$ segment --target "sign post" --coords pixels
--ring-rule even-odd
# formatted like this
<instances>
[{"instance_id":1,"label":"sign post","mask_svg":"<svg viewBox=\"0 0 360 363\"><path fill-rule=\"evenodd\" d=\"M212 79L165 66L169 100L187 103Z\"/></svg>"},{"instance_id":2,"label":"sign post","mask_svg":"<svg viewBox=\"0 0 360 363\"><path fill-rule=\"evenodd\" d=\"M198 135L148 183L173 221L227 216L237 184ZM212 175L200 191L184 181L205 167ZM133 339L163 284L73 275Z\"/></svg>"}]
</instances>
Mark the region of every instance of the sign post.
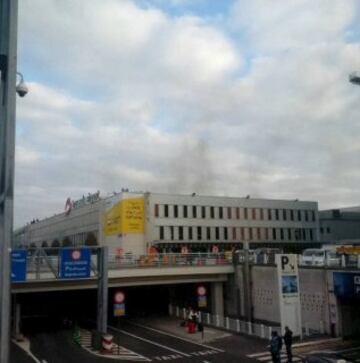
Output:
<instances>
[{"instance_id":1,"label":"sign post","mask_svg":"<svg viewBox=\"0 0 360 363\"><path fill-rule=\"evenodd\" d=\"M125 314L125 294L121 291L117 291L114 296L114 304L113 309L114 315L115 317L124 316Z\"/></svg>"},{"instance_id":2,"label":"sign post","mask_svg":"<svg viewBox=\"0 0 360 363\"><path fill-rule=\"evenodd\" d=\"M11 252L11 281L14 282L24 282L26 281L27 259L27 251L25 250L15 250Z\"/></svg>"},{"instance_id":3,"label":"sign post","mask_svg":"<svg viewBox=\"0 0 360 363\"><path fill-rule=\"evenodd\" d=\"M203 285L201 285L197 287L197 291L198 305L199 308L206 308L207 306L207 291L205 286Z\"/></svg>"},{"instance_id":4,"label":"sign post","mask_svg":"<svg viewBox=\"0 0 360 363\"><path fill-rule=\"evenodd\" d=\"M301 309L300 299L299 282L298 272L297 255L295 254L278 254L276 257L277 270L278 274L279 296L281 331L284 332L286 325L290 328L295 336L300 336L302 339Z\"/></svg>"},{"instance_id":5,"label":"sign post","mask_svg":"<svg viewBox=\"0 0 360 363\"><path fill-rule=\"evenodd\" d=\"M91 253L90 249L86 248L80 249L63 249L61 252L61 266L60 275L62 279L71 279L90 278Z\"/></svg>"}]
</instances>

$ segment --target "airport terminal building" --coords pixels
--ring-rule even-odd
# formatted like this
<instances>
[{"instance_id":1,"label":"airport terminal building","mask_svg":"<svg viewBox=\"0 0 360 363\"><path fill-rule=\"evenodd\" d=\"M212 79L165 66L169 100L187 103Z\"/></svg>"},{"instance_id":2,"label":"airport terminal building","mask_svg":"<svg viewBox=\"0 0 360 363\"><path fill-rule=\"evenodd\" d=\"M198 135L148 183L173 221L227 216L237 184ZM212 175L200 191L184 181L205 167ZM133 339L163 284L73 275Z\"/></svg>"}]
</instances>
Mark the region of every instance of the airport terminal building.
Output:
<instances>
[{"instance_id":1,"label":"airport terminal building","mask_svg":"<svg viewBox=\"0 0 360 363\"><path fill-rule=\"evenodd\" d=\"M319 219L317 202L293 200L254 199L249 196L243 198L215 196L164 194L160 193L124 191L102 199L99 192L76 201L67 200L64 212L42 220L33 222L16 231L15 238L17 246L48 247L92 245L108 245L112 254L131 254L135 255L146 254L151 247L155 247L159 252L179 252L184 248L188 251L223 251L242 248L245 244L251 248L262 247L275 247L280 245L310 247L319 241Z\"/></svg>"}]
</instances>

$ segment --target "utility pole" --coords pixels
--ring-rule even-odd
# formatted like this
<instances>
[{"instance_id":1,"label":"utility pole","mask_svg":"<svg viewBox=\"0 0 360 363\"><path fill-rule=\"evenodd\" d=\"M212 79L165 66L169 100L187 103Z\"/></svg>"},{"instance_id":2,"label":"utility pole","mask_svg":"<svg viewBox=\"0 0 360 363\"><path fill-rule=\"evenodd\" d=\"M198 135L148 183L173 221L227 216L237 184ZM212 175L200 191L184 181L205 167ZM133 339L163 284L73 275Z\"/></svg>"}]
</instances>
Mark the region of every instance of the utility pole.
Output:
<instances>
[{"instance_id":1,"label":"utility pole","mask_svg":"<svg viewBox=\"0 0 360 363\"><path fill-rule=\"evenodd\" d=\"M15 140L16 77L17 57L17 32L18 0L0 0L0 70L1 74L0 83L0 363L9 363L10 331L11 284L10 275L11 264L10 255L12 245L13 223L14 168Z\"/></svg>"}]
</instances>

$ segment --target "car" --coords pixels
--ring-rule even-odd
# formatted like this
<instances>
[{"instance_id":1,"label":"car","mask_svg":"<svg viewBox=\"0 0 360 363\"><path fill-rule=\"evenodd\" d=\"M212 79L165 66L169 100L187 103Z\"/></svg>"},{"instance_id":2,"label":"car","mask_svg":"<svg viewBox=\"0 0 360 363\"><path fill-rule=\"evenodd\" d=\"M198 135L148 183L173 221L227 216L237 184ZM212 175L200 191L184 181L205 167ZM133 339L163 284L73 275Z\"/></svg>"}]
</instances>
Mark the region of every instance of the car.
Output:
<instances>
[{"instance_id":1,"label":"car","mask_svg":"<svg viewBox=\"0 0 360 363\"><path fill-rule=\"evenodd\" d=\"M353 363L355 362L351 361L345 359L340 355L333 352L319 352L317 353L312 353L308 355L304 358L303 363Z\"/></svg>"}]
</instances>

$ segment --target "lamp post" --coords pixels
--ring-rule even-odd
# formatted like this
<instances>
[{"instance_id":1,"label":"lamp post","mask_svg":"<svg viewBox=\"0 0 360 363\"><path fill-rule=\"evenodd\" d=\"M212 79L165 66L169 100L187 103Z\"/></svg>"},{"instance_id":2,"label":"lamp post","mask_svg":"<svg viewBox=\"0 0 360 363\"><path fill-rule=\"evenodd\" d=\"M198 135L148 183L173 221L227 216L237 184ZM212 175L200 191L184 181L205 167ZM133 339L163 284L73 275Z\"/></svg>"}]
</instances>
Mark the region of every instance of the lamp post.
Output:
<instances>
[{"instance_id":1,"label":"lamp post","mask_svg":"<svg viewBox=\"0 0 360 363\"><path fill-rule=\"evenodd\" d=\"M17 32L18 0L0 0L0 72L1 76L0 81L0 363L9 363L10 331L10 313L11 287L10 274L11 262L10 257L13 228L14 163L15 145L15 111L16 107L15 103L17 51Z\"/></svg>"},{"instance_id":2,"label":"lamp post","mask_svg":"<svg viewBox=\"0 0 360 363\"><path fill-rule=\"evenodd\" d=\"M349 82L356 85L360 85L360 74L357 72L352 72L349 76Z\"/></svg>"}]
</instances>

